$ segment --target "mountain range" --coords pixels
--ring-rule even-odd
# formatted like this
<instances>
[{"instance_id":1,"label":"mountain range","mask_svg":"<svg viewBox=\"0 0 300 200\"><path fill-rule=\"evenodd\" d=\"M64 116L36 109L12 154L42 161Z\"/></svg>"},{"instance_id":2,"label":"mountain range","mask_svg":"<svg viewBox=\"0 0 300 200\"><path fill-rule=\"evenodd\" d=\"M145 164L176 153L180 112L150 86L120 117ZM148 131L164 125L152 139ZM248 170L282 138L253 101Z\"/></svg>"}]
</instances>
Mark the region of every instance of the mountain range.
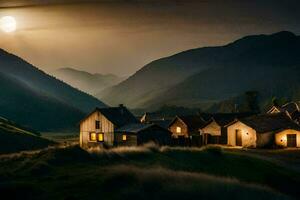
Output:
<instances>
[{"instance_id":1,"label":"mountain range","mask_svg":"<svg viewBox=\"0 0 300 200\"><path fill-rule=\"evenodd\" d=\"M260 98L260 106L264 106L273 97L285 97L291 99L300 99L300 37L290 32L284 31L269 35L259 35L247 36L224 46L199 48L186 51L167 57L152 62L142 68L126 80L115 86L105 89L96 96L109 104L116 105L121 102L132 108L142 108L153 109L163 105L179 105L181 106L209 108L225 101L234 101L238 99L247 91L258 91Z\"/></svg>"},{"instance_id":2,"label":"mountain range","mask_svg":"<svg viewBox=\"0 0 300 200\"><path fill-rule=\"evenodd\" d=\"M13 120L17 123L34 129L40 131L63 131L76 129L78 122L90 111L97 107L105 107L106 105L97 99L68 85L65 83L45 73L24 60L3 50L0 50L0 116Z\"/></svg>"},{"instance_id":3,"label":"mountain range","mask_svg":"<svg viewBox=\"0 0 300 200\"><path fill-rule=\"evenodd\" d=\"M107 74L105 75L97 73L96 74L92 74L87 72L74 69L70 68L60 68L60 69L53 71L51 74L57 78L76 88L89 94L94 95L101 92L104 88L110 87L119 83L125 79L124 77L119 77L115 75L111 74Z\"/></svg>"}]
</instances>

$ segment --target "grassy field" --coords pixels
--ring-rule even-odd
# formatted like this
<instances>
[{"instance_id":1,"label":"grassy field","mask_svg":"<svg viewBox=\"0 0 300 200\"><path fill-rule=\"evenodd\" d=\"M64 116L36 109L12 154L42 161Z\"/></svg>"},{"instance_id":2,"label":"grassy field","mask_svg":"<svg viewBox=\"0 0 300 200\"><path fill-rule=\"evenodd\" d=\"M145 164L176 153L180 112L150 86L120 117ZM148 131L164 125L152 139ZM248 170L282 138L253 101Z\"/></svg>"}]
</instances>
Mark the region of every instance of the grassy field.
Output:
<instances>
[{"instance_id":1,"label":"grassy field","mask_svg":"<svg viewBox=\"0 0 300 200\"><path fill-rule=\"evenodd\" d=\"M79 139L79 133L73 132L64 133L48 132L43 132L45 133L41 133L42 137L43 137L49 140L57 142L57 143L70 144L78 143Z\"/></svg>"},{"instance_id":2,"label":"grassy field","mask_svg":"<svg viewBox=\"0 0 300 200\"><path fill-rule=\"evenodd\" d=\"M76 146L59 147L46 149L40 152L0 157L0 194L10 196L14 199L146 199L253 199L295 199L299 196L300 174L296 170L286 167L275 161L278 155L274 156L274 161L262 158L259 153L240 150L224 149L218 147L194 148L182 148L158 147L151 145L145 147L125 148L120 148L109 150L95 150L91 152L87 152ZM286 153L282 151L277 154Z\"/></svg>"}]
</instances>

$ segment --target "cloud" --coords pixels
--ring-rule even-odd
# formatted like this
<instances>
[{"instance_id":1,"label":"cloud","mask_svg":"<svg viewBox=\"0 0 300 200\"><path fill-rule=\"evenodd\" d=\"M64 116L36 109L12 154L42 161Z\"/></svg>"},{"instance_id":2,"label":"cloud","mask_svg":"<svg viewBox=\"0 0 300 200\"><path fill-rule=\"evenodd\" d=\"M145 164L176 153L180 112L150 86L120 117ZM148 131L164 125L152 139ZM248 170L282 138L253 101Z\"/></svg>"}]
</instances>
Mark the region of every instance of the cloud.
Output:
<instances>
[{"instance_id":1,"label":"cloud","mask_svg":"<svg viewBox=\"0 0 300 200\"><path fill-rule=\"evenodd\" d=\"M85 0L0 0L0 17L6 15L14 16L18 23L18 31L12 35L7 35L0 33L1 38L0 43L1 47L21 56L46 71L51 71L57 68L67 66L98 73L115 73L121 75L128 75L134 72L149 62L187 49L208 46L222 45L246 35L277 32L283 30L289 30L299 34L300 14L298 10L300 1L292 0L283 2L278 0L251 1L223 0Z\"/></svg>"},{"instance_id":2,"label":"cloud","mask_svg":"<svg viewBox=\"0 0 300 200\"><path fill-rule=\"evenodd\" d=\"M8 1L4 0L0 0L0 8L10 8L27 7L46 6L51 5L72 4L79 4L100 3L128 3L130 4L135 3L133 4L142 3L154 3L158 4L171 3L176 4L186 2L183 0L155 0L12 0ZM188 2L193 2L196 0L191 0ZM203 0L199 2L206 2L206 0Z\"/></svg>"},{"instance_id":3,"label":"cloud","mask_svg":"<svg viewBox=\"0 0 300 200\"><path fill-rule=\"evenodd\" d=\"M87 1L81 0L41 0L12 0L8 1L4 0L0 0L0 8L8 8L27 7L44 6L48 5L65 4L69 4L86 3L90 3L105 2L105 0L85 0Z\"/></svg>"}]
</instances>

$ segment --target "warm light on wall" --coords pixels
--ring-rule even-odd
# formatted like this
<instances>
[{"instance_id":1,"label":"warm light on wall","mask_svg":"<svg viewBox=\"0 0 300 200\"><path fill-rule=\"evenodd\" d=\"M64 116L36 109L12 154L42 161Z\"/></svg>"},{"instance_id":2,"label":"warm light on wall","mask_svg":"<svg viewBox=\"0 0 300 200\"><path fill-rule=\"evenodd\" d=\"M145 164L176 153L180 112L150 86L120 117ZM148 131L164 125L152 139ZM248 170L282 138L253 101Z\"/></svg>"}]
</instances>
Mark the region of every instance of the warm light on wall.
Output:
<instances>
[{"instance_id":1,"label":"warm light on wall","mask_svg":"<svg viewBox=\"0 0 300 200\"><path fill-rule=\"evenodd\" d=\"M97 134L95 133L90 133L90 141L96 141L97 140L97 136L96 138Z\"/></svg>"},{"instance_id":2,"label":"warm light on wall","mask_svg":"<svg viewBox=\"0 0 300 200\"><path fill-rule=\"evenodd\" d=\"M284 143L287 142L287 135L285 134L283 134L280 139L280 142Z\"/></svg>"},{"instance_id":3,"label":"warm light on wall","mask_svg":"<svg viewBox=\"0 0 300 200\"><path fill-rule=\"evenodd\" d=\"M127 140L127 135L124 134L122 137L122 140L125 141Z\"/></svg>"},{"instance_id":4,"label":"warm light on wall","mask_svg":"<svg viewBox=\"0 0 300 200\"><path fill-rule=\"evenodd\" d=\"M103 142L104 140L104 134L103 133L99 133L98 136L98 140L99 142Z\"/></svg>"}]
</instances>

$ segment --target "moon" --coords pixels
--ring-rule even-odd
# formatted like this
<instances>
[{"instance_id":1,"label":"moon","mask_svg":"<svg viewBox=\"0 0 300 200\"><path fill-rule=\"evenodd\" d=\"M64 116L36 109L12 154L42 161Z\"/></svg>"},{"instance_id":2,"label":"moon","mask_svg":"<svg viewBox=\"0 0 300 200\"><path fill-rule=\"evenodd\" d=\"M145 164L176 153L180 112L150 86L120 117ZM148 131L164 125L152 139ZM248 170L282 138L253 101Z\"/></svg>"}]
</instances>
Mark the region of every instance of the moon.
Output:
<instances>
[{"instance_id":1,"label":"moon","mask_svg":"<svg viewBox=\"0 0 300 200\"><path fill-rule=\"evenodd\" d=\"M14 17L10 16L5 16L0 19L0 27L3 32L10 33L15 32L17 28L17 23Z\"/></svg>"}]
</instances>

